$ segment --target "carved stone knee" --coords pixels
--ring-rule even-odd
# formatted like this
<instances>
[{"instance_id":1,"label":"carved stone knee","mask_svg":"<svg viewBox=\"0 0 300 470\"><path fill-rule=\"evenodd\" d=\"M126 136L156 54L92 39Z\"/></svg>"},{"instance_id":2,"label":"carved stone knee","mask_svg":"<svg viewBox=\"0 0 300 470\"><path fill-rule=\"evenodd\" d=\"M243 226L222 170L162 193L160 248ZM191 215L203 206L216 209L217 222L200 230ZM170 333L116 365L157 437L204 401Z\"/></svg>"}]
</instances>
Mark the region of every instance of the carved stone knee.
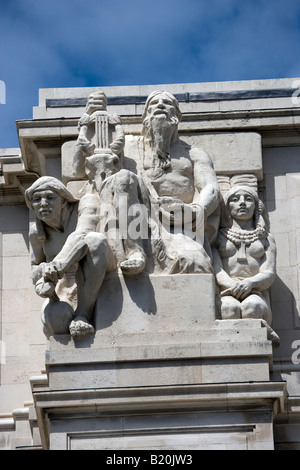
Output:
<instances>
[{"instance_id":1,"label":"carved stone knee","mask_svg":"<svg viewBox=\"0 0 300 470\"><path fill-rule=\"evenodd\" d=\"M85 237L85 241L87 244L89 248L90 253L97 252L99 252L99 250L103 250L105 253L107 250L107 240L105 235L101 233L95 232L89 232Z\"/></svg>"},{"instance_id":2,"label":"carved stone knee","mask_svg":"<svg viewBox=\"0 0 300 470\"><path fill-rule=\"evenodd\" d=\"M138 180L135 174L128 170L124 169L121 169L115 176L115 188L120 191L129 192L136 188L138 184Z\"/></svg>"},{"instance_id":3,"label":"carved stone knee","mask_svg":"<svg viewBox=\"0 0 300 470\"><path fill-rule=\"evenodd\" d=\"M226 296L222 298L221 303L221 315L222 319L236 319L241 318L241 305L239 301L233 297L229 296Z\"/></svg>"},{"instance_id":4,"label":"carved stone knee","mask_svg":"<svg viewBox=\"0 0 300 470\"><path fill-rule=\"evenodd\" d=\"M268 316L269 311L268 307L263 299L259 296L254 294L255 295L251 295L244 300L241 305L241 310L242 318L252 318L265 319L266 316Z\"/></svg>"}]
</instances>

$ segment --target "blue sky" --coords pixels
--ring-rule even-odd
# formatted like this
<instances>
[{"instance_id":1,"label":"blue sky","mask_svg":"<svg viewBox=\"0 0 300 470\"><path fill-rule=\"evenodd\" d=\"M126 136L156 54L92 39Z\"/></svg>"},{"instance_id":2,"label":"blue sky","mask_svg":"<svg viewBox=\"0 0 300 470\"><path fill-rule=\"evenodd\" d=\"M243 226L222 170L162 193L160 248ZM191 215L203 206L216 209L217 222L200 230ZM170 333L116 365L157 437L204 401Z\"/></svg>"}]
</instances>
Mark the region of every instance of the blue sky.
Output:
<instances>
[{"instance_id":1,"label":"blue sky","mask_svg":"<svg viewBox=\"0 0 300 470\"><path fill-rule=\"evenodd\" d=\"M38 89L43 88L179 83L300 77L300 0L0 0L0 79L6 84L6 104L0 104L0 148L19 147L15 120L32 119L32 107L38 105Z\"/></svg>"}]
</instances>

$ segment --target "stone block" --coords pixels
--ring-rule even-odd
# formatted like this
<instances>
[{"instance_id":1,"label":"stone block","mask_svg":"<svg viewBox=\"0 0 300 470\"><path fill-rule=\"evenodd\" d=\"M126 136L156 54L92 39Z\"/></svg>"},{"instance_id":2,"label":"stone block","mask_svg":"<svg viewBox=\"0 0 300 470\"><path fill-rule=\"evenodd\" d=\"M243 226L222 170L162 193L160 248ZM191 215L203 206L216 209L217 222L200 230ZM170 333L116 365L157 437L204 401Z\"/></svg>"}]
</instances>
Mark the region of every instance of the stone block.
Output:
<instances>
[{"instance_id":1,"label":"stone block","mask_svg":"<svg viewBox=\"0 0 300 470\"><path fill-rule=\"evenodd\" d=\"M123 334L146 333L147 341L151 343L151 336L153 332L163 332L190 331L202 329L203 325L213 324L215 317L215 288L213 276L208 274L191 274L167 276L156 276L140 275L136 277L123 277L113 273L105 278L99 294L95 310L95 324L98 336L113 334L118 335Z\"/></svg>"},{"instance_id":2,"label":"stone block","mask_svg":"<svg viewBox=\"0 0 300 470\"><path fill-rule=\"evenodd\" d=\"M182 135L182 139L189 144L202 148L209 155L213 162L215 170L217 174L234 174L251 173L256 175L259 181L262 179L262 155L261 138L260 134L253 132L246 133L244 132L203 132L193 135Z\"/></svg>"},{"instance_id":3,"label":"stone block","mask_svg":"<svg viewBox=\"0 0 300 470\"><path fill-rule=\"evenodd\" d=\"M29 305L30 292L29 289L20 289L17 291L13 289L7 289L2 292L2 319L3 323L19 323L26 322L29 317L29 313L25 308L24 310L24 305ZM13 300L13 309L12 306L12 298Z\"/></svg>"},{"instance_id":4,"label":"stone block","mask_svg":"<svg viewBox=\"0 0 300 470\"><path fill-rule=\"evenodd\" d=\"M245 380L268 380L270 359L272 355L271 343L267 339L266 328L262 328L260 320L215 320L215 307L214 279L212 275L205 274L154 276L140 275L135 278L124 278L114 273L107 276L101 288L96 306L94 321L97 334L74 339L67 335L59 335L50 338L49 348L46 354L46 365L49 375L50 386L56 390L67 389L80 389L87 386L97 388L139 386L159 386L171 384L192 384L210 382L218 383Z\"/></svg>"},{"instance_id":5,"label":"stone block","mask_svg":"<svg viewBox=\"0 0 300 470\"><path fill-rule=\"evenodd\" d=\"M277 175L271 174L265 174L265 193L267 201L275 201L275 196L277 201L280 200L287 200L287 189L288 191L287 183L287 179L285 173Z\"/></svg>"},{"instance_id":6,"label":"stone block","mask_svg":"<svg viewBox=\"0 0 300 470\"><path fill-rule=\"evenodd\" d=\"M14 206L0 206L0 231L5 232L13 232L17 233L21 231L27 233L28 233L28 208L24 205L16 205Z\"/></svg>"},{"instance_id":7,"label":"stone block","mask_svg":"<svg viewBox=\"0 0 300 470\"><path fill-rule=\"evenodd\" d=\"M286 147L272 147L264 148L263 150L264 172L267 174L276 175L280 175L288 173L295 173L299 172L299 147L288 146Z\"/></svg>"},{"instance_id":8,"label":"stone block","mask_svg":"<svg viewBox=\"0 0 300 470\"><path fill-rule=\"evenodd\" d=\"M13 410L18 403L21 407L25 400L30 400L32 396L29 383L25 383L11 384L1 386L0 391L0 413L4 413L8 410Z\"/></svg>"},{"instance_id":9,"label":"stone block","mask_svg":"<svg viewBox=\"0 0 300 470\"><path fill-rule=\"evenodd\" d=\"M32 311L39 312L39 318L41 314L41 308L45 301L45 299L37 295L33 284L32 282L29 290L30 296L29 300L30 310Z\"/></svg>"},{"instance_id":10,"label":"stone block","mask_svg":"<svg viewBox=\"0 0 300 470\"><path fill-rule=\"evenodd\" d=\"M283 233L287 235L289 231L294 229L293 219L292 219L290 211L290 202L287 200L277 200L273 201L273 203L269 200L267 206L270 223L270 231L275 235ZM273 207L271 211L270 209L271 203Z\"/></svg>"},{"instance_id":11,"label":"stone block","mask_svg":"<svg viewBox=\"0 0 300 470\"><path fill-rule=\"evenodd\" d=\"M3 275L2 281L4 290L13 290L26 289L30 287L32 283L31 278L31 273L29 257L27 256L15 256L13 257L3 257Z\"/></svg>"},{"instance_id":12,"label":"stone block","mask_svg":"<svg viewBox=\"0 0 300 470\"><path fill-rule=\"evenodd\" d=\"M6 356L9 357L14 356L23 357L28 355L29 347L29 330L28 326L26 322L15 322L4 324L2 330L2 340L4 341L6 349Z\"/></svg>"},{"instance_id":13,"label":"stone block","mask_svg":"<svg viewBox=\"0 0 300 470\"><path fill-rule=\"evenodd\" d=\"M72 170L73 154L75 145L76 144L76 140L71 140L66 142L62 145L61 152L61 164L62 180L65 185L71 178L72 172Z\"/></svg>"},{"instance_id":14,"label":"stone block","mask_svg":"<svg viewBox=\"0 0 300 470\"><path fill-rule=\"evenodd\" d=\"M202 361L202 383L213 383L243 382L247 382L249 379L255 381L263 381L268 379L269 375L269 362L266 357L258 358L249 355L249 358L235 356L232 358L227 358L207 359ZM240 349L245 347L244 342L239 344ZM238 345L232 345L233 347Z\"/></svg>"},{"instance_id":15,"label":"stone block","mask_svg":"<svg viewBox=\"0 0 300 470\"><path fill-rule=\"evenodd\" d=\"M3 253L2 251L4 257L23 256L28 256L28 231L22 231L24 232L18 231L20 232L15 232L3 233Z\"/></svg>"},{"instance_id":16,"label":"stone block","mask_svg":"<svg viewBox=\"0 0 300 470\"><path fill-rule=\"evenodd\" d=\"M28 373L27 369L28 363L28 356L24 354L24 356L7 356L6 359L5 364L1 366L1 385L13 385L17 386L23 383L28 383Z\"/></svg>"},{"instance_id":17,"label":"stone block","mask_svg":"<svg viewBox=\"0 0 300 470\"><path fill-rule=\"evenodd\" d=\"M297 173L287 173L286 177L287 181L288 193L289 199L295 198L299 198L300 196L300 174L299 172Z\"/></svg>"}]
</instances>

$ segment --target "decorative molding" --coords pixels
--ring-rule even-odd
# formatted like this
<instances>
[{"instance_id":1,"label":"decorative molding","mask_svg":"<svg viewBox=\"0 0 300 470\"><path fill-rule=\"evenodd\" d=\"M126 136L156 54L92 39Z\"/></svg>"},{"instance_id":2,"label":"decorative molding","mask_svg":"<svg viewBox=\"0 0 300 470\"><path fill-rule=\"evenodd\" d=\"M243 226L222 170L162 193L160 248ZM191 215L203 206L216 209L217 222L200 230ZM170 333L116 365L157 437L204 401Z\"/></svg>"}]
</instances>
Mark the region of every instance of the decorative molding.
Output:
<instances>
[{"instance_id":1,"label":"decorative molding","mask_svg":"<svg viewBox=\"0 0 300 470\"><path fill-rule=\"evenodd\" d=\"M201 438L201 434L205 434L209 433L213 434L242 433L245 439L245 443L249 443L249 441L255 440L256 425L252 424L234 424L230 425L210 425L188 426L183 427L174 426L151 428L140 427L133 429L124 429L126 428L108 430L88 431L82 432L82 431L66 433L67 443L67 450L72 450L72 443L77 440L87 439L90 441L99 439L104 441L116 438L121 438L126 440L126 438L138 438L153 437L163 435L165 439L167 436L178 435L197 434L198 438Z\"/></svg>"},{"instance_id":2,"label":"decorative molding","mask_svg":"<svg viewBox=\"0 0 300 470\"><path fill-rule=\"evenodd\" d=\"M40 176L35 173L26 171L20 149L4 149L0 155L0 205L5 205L24 204L24 191Z\"/></svg>"},{"instance_id":3,"label":"decorative molding","mask_svg":"<svg viewBox=\"0 0 300 470\"><path fill-rule=\"evenodd\" d=\"M219 92L190 92L175 94L174 95L179 102L219 101L237 100L254 99L276 98L287 97L292 97L293 93L298 90L294 88L279 88L277 89L268 89L246 90ZM46 108L67 107L81 107L86 106L87 98L67 98L65 99L46 99ZM133 96L122 96L108 97L108 105L114 105L143 104L146 102L147 96L131 95Z\"/></svg>"}]
</instances>

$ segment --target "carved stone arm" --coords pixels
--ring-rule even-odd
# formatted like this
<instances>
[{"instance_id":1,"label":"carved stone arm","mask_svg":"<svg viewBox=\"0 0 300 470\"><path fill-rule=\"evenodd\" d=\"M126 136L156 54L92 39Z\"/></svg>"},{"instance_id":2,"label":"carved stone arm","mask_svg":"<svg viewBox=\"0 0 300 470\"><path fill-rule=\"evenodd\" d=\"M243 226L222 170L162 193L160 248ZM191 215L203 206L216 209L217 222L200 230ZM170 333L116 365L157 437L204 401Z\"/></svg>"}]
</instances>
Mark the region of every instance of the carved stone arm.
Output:
<instances>
[{"instance_id":1,"label":"carved stone arm","mask_svg":"<svg viewBox=\"0 0 300 470\"><path fill-rule=\"evenodd\" d=\"M236 284L236 281L231 278L226 272L223 268L223 265L222 260L216 247L212 247L213 261L213 266L217 282L219 286L225 290L233 288Z\"/></svg>"},{"instance_id":2,"label":"carved stone arm","mask_svg":"<svg viewBox=\"0 0 300 470\"><path fill-rule=\"evenodd\" d=\"M252 289L258 290L258 291L262 292L270 288L275 279L276 275L276 246L274 238L270 233L267 239L267 245L265 251L265 260L260 268L260 272L254 276L248 279L252 282Z\"/></svg>"},{"instance_id":3,"label":"carved stone arm","mask_svg":"<svg viewBox=\"0 0 300 470\"><path fill-rule=\"evenodd\" d=\"M217 208L220 201L218 181L210 158L202 149L195 148L190 151L194 166L194 177L196 192L194 199L194 203L200 204L204 208L206 217L212 214Z\"/></svg>"}]
</instances>

